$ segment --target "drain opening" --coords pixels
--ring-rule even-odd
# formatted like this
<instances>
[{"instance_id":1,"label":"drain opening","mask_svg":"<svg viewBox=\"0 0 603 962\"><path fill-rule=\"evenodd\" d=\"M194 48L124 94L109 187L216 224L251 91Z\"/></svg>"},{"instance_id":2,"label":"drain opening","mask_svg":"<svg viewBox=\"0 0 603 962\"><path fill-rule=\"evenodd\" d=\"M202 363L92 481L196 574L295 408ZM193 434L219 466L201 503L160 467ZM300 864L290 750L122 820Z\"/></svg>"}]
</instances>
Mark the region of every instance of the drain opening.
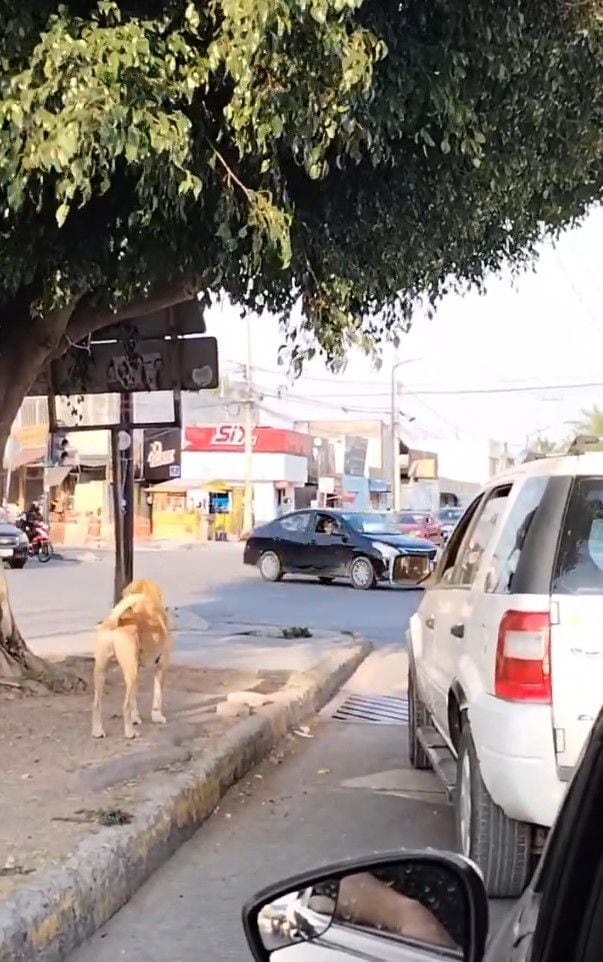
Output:
<instances>
[{"instance_id":1,"label":"drain opening","mask_svg":"<svg viewBox=\"0 0 603 962\"><path fill-rule=\"evenodd\" d=\"M332 717L336 720L363 722L372 724L403 725L408 724L408 699L404 697L383 695L369 696L351 695L337 708Z\"/></svg>"}]
</instances>

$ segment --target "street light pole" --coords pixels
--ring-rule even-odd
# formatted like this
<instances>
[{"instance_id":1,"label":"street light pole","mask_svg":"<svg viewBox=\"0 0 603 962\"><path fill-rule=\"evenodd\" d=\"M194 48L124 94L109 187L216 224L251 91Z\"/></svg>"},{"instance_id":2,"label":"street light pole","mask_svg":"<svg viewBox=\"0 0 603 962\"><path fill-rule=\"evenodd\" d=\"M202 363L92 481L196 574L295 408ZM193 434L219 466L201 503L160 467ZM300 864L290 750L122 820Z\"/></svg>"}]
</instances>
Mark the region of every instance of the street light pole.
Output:
<instances>
[{"instance_id":1,"label":"street light pole","mask_svg":"<svg viewBox=\"0 0 603 962\"><path fill-rule=\"evenodd\" d=\"M401 506L400 476L399 461L399 444L398 427L397 404L397 391L396 374L397 370L407 362L403 361L399 361L392 366L391 373L391 393L390 414L391 436L391 452L392 462L391 475L392 497L392 503L394 511L399 511Z\"/></svg>"},{"instance_id":2,"label":"street light pole","mask_svg":"<svg viewBox=\"0 0 603 962\"><path fill-rule=\"evenodd\" d=\"M253 491L252 487L253 469L253 395L252 372L251 325L249 315L246 322L247 326L247 358L245 367L246 397L244 408L244 446L245 472L243 506L243 520L242 525L244 533L249 533L253 527Z\"/></svg>"}]
</instances>

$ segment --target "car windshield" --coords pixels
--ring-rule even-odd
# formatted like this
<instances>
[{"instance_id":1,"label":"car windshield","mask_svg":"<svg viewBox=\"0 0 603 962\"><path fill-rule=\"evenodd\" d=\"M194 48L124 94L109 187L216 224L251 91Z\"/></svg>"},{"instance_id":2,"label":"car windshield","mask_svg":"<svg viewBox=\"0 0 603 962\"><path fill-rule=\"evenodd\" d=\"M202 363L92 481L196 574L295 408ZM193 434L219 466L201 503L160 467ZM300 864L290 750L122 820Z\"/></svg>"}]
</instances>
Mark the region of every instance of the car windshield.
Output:
<instances>
[{"instance_id":1,"label":"car windshield","mask_svg":"<svg viewBox=\"0 0 603 962\"><path fill-rule=\"evenodd\" d=\"M343 518L357 531L368 534L397 534L399 533L392 520L390 515L375 513L344 513Z\"/></svg>"}]
</instances>

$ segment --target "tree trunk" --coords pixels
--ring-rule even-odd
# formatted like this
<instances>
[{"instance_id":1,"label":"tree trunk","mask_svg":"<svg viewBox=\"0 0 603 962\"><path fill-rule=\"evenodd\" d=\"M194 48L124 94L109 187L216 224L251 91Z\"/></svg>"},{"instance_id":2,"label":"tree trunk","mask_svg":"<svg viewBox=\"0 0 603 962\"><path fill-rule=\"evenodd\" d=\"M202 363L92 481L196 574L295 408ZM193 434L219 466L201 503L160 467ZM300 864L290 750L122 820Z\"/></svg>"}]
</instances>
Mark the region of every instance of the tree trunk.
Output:
<instances>
[{"instance_id":1,"label":"tree trunk","mask_svg":"<svg viewBox=\"0 0 603 962\"><path fill-rule=\"evenodd\" d=\"M24 687L35 687L40 684L53 690L64 690L79 687L81 683L70 673L61 671L33 654L25 643L14 618L8 594L8 588L4 570L0 561L0 682L18 683ZM25 337L21 344L4 344L0 349L0 453L3 454L12 424L32 382L39 371L48 363L53 347L49 342L39 345ZM61 337L63 328L58 332Z\"/></svg>"}]
</instances>

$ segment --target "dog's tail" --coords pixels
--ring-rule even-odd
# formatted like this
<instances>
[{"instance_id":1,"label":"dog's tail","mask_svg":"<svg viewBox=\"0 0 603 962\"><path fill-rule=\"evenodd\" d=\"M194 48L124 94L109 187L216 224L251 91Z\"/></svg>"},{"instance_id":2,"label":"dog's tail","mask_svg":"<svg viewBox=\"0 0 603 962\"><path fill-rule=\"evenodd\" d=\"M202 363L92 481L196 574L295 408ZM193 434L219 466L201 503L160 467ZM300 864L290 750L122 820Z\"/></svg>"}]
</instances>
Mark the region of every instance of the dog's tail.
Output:
<instances>
[{"instance_id":1,"label":"dog's tail","mask_svg":"<svg viewBox=\"0 0 603 962\"><path fill-rule=\"evenodd\" d=\"M120 619L127 611L132 609L140 602L144 602L146 597L142 594L130 594L118 602L111 611L105 620L101 623L101 627L112 629L118 627Z\"/></svg>"}]
</instances>

